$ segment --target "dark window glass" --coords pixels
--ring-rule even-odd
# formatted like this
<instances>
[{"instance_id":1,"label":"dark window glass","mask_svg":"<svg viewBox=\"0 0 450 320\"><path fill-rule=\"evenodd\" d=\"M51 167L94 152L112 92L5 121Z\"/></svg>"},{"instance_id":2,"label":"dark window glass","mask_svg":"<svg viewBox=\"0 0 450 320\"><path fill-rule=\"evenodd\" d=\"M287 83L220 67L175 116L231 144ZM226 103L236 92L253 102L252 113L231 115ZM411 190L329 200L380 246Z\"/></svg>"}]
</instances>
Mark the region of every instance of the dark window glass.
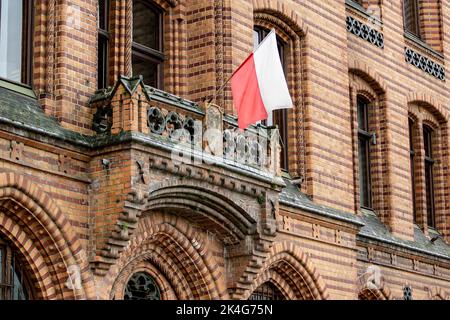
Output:
<instances>
[{"instance_id":1,"label":"dark window glass","mask_svg":"<svg viewBox=\"0 0 450 320\"><path fill-rule=\"evenodd\" d=\"M420 38L419 12L418 0L404 0L403 4L404 22L404 26L405 30L411 33Z\"/></svg>"},{"instance_id":2,"label":"dark window glass","mask_svg":"<svg viewBox=\"0 0 450 320\"><path fill-rule=\"evenodd\" d=\"M28 279L27 278L23 268L18 258L18 252L12 247L8 245L0 239L0 300L27 300L31 299L31 292Z\"/></svg>"},{"instance_id":3,"label":"dark window glass","mask_svg":"<svg viewBox=\"0 0 450 320\"><path fill-rule=\"evenodd\" d=\"M147 1L139 0L133 2L133 75L143 75L145 83L153 87L162 88L163 66L164 59L162 35L162 11Z\"/></svg>"},{"instance_id":4,"label":"dark window glass","mask_svg":"<svg viewBox=\"0 0 450 320\"><path fill-rule=\"evenodd\" d=\"M433 167L434 161L432 157L432 136L433 132L431 128L424 125L423 130L424 147L425 157L425 172L426 192L427 214L427 222L429 227L435 227L435 209L434 198L433 175Z\"/></svg>"},{"instance_id":5,"label":"dark window glass","mask_svg":"<svg viewBox=\"0 0 450 320\"><path fill-rule=\"evenodd\" d=\"M99 0L99 6L98 29L98 89L106 88L108 86L109 82L108 68L109 64L109 14L110 0Z\"/></svg>"},{"instance_id":6,"label":"dark window glass","mask_svg":"<svg viewBox=\"0 0 450 320\"><path fill-rule=\"evenodd\" d=\"M371 208L372 206L371 184L370 163L370 143L373 135L368 132L369 117L368 114L368 108L369 102L361 97L358 97L357 102L358 133L358 144L359 166L360 195L360 202L362 207Z\"/></svg>"},{"instance_id":7,"label":"dark window glass","mask_svg":"<svg viewBox=\"0 0 450 320\"><path fill-rule=\"evenodd\" d=\"M279 109L281 110L276 110L269 114L267 120L262 122L266 125L271 126L277 126L280 133L282 146L281 161L280 165L283 170L288 170L288 128L287 121L288 111L285 109ZM269 34L270 30L258 27L255 27L253 32L254 48L256 48L263 39ZM283 68L285 68L284 59L284 48L285 44L277 35L277 43L281 61Z\"/></svg>"},{"instance_id":8,"label":"dark window glass","mask_svg":"<svg viewBox=\"0 0 450 320\"><path fill-rule=\"evenodd\" d=\"M144 272L138 272L133 275L128 282L126 286L124 296L124 300L161 300L160 290L158 286L152 277L148 274Z\"/></svg>"},{"instance_id":9,"label":"dark window glass","mask_svg":"<svg viewBox=\"0 0 450 320\"><path fill-rule=\"evenodd\" d=\"M414 142L414 123L410 118L409 120L409 131L410 153L410 169L412 188L413 210L413 216L414 222L417 222L416 205L416 201L415 180L415 176L414 163L415 159Z\"/></svg>"},{"instance_id":10,"label":"dark window glass","mask_svg":"<svg viewBox=\"0 0 450 320\"><path fill-rule=\"evenodd\" d=\"M0 77L17 82L31 85L32 67L32 50L33 10L33 0L0 0Z\"/></svg>"},{"instance_id":11,"label":"dark window glass","mask_svg":"<svg viewBox=\"0 0 450 320\"><path fill-rule=\"evenodd\" d=\"M270 282L266 282L256 289L249 298L248 300L264 300L268 301L279 300L285 300L284 296L283 295L277 287Z\"/></svg>"}]
</instances>

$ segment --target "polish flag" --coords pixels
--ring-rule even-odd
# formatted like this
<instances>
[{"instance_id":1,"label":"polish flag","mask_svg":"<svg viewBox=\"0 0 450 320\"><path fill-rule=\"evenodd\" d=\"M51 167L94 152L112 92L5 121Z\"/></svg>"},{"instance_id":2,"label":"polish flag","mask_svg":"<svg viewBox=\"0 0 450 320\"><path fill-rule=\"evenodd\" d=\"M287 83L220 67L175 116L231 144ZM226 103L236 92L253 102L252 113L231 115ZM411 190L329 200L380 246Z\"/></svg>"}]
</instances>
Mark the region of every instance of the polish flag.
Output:
<instances>
[{"instance_id":1,"label":"polish flag","mask_svg":"<svg viewBox=\"0 0 450 320\"><path fill-rule=\"evenodd\" d=\"M284 74L277 46L276 35L273 29L254 51L235 72L231 79L232 93L234 102L238 116L238 124L239 128L244 129L250 125L262 120L267 119L269 114L274 110L280 109L291 108L293 105Z\"/></svg>"}]
</instances>

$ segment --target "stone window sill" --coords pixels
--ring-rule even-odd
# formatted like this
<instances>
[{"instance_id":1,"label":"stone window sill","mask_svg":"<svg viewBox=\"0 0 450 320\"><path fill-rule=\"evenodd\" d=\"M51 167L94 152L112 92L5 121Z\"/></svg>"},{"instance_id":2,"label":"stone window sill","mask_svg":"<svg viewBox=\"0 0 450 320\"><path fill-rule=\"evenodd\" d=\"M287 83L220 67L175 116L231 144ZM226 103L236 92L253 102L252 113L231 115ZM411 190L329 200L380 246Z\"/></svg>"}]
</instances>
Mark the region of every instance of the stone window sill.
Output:
<instances>
[{"instance_id":1,"label":"stone window sill","mask_svg":"<svg viewBox=\"0 0 450 320\"><path fill-rule=\"evenodd\" d=\"M34 92L31 87L23 84L6 79L0 77L0 87L13 91L32 98L37 100L37 98Z\"/></svg>"}]
</instances>

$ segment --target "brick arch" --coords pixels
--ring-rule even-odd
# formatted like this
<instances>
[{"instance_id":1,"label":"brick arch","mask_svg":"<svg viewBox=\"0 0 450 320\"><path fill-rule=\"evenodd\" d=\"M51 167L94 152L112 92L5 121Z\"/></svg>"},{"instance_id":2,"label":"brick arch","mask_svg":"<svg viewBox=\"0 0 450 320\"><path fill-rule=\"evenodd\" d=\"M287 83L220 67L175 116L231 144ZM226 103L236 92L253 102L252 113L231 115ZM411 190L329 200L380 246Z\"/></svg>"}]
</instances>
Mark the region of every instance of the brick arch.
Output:
<instances>
[{"instance_id":1,"label":"brick arch","mask_svg":"<svg viewBox=\"0 0 450 320\"><path fill-rule=\"evenodd\" d=\"M269 257L265 262L261 272L257 277L250 287L242 296L246 300L258 286L262 284L267 277L266 272L269 270L276 273L282 277L285 282L289 287L289 289L285 288L284 291L295 297L295 299L309 299L320 300L328 298L327 289L320 275L306 254L291 242L277 242L271 249Z\"/></svg>"},{"instance_id":2,"label":"brick arch","mask_svg":"<svg viewBox=\"0 0 450 320\"><path fill-rule=\"evenodd\" d=\"M41 188L29 180L23 175L11 172L0 173L0 207L2 211L0 215L0 232L16 247L27 262L27 268L32 279L36 281L36 296L40 299L95 299L93 280L90 273L86 254L80 243L78 236L71 227L69 222L55 203ZM81 288L77 289L70 289L66 284L69 278L73 266L80 270Z\"/></svg>"},{"instance_id":3,"label":"brick arch","mask_svg":"<svg viewBox=\"0 0 450 320\"><path fill-rule=\"evenodd\" d=\"M194 298L187 282L181 275L180 270L176 267L176 263L171 258L164 254L163 249L153 245L146 245L135 252L136 257L126 263L113 283L112 288L109 294L110 299L114 298L116 299L123 298L124 289L131 276L137 272L141 271L145 271L153 277L160 289L162 300L172 300L179 299L186 300ZM108 297L108 293L105 293L105 299Z\"/></svg>"},{"instance_id":4,"label":"brick arch","mask_svg":"<svg viewBox=\"0 0 450 320\"><path fill-rule=\"evenodd\" d=\"M145 210L149 211L160 210L173 213L181 212L186 219L190 220L214 233L220 239L226 244L237 243L248 235L255 233L256 226L256 222L251 215L229 198L214 191L197 185L179 184L175 181L174 183L169 183L150 192L147 202Z\"/></svg>"},{"instance_id":5,"label":"brick arch","mask_svg":"<svg viewBox=\"0 0 450 320\"><path fill-rule=\"evenodd\" d=\"M362 61L349 58L349 73L354 74L360 77L364 80L375 90L378 95L386 94L388 86L385 80L375 71L372 68Z\"/></svg>"},{"instance_id":6,"label":"brick arch","mask_svg":"<svg viewBox=\"0 0 450 320\"><path fill-rule=\"evenodd\" d=\"M136 261L147 261L155 266L163 275L174 290L176 297L180 299L219 299L225 297L226 291L219 285L223 274L212 263L214 259L197 231L190 226L185 220L178 219L171 214L161 214L148 212L148 216L141 218L137 230L126 249L121 253L117 262L108 272L103 281L103 296L106 297L120 279L134 272L131 268L126 268Z\"/></svg>"},{"instance_id":7,"label":"brick arch","mask_svg":"<svg viewBox=\"0 0 450 320\"><path fill-rule=\"evenodd\" d=\"M297 13L284 4L279 1L275 0L264 1L258 0L253 0L253 10L255 14L267 14L272 17L274 23L279 23L280 20L285 24L299 36L303 36L307 34L307 24L299 17Z\"/></svg>"},{"instance_id":8,"label":"brick arch","mask_svg":"<svg viewBox=\"0 0 450 320\"><path fill-rule=\"evenodd\" d=\"M127 267L127 272L122 272L121 274L120 281L115 282L119 285L114 286L115 290L113 289L111 293L111 298L119 296L123 293L126 285L132 276L133 275L138 272L144 272L150 275L155 281L159 289L161 296L161 300L175 300L176 298L175 291L171 285L169 281L154 265L149 262L145 260L139 260L137 259L131 263Z\"/></svg>"},{"instance_id":9,"label":"brick arch","mask_svg":"<svg viewBox=\"0 0 450 320\"><path fill-rule=\"evenodd\" d=\"M288 282L277 272L271 269L267 269L257 278L254 284L255 289L252 292L265 283L269 282L273 284L283 295L285 299L290 300L296 300L296 295L294 291L290 286Z\"/></svg>"},{"instance_id":10,"label":"brick arch","mask_svg":"<svg viewBox=\"0 0 450 320\"><path fill-rule=\"evenodd\" d=\"M441 102L436 99L432 96L426 93L409 92L406 97L408 105L410 112L413 112L412 107L414 105L418 106L423 107L433 115L439 123L446 123L450 120L450 116L444 108Z\"/></svg>"}]
</instances>

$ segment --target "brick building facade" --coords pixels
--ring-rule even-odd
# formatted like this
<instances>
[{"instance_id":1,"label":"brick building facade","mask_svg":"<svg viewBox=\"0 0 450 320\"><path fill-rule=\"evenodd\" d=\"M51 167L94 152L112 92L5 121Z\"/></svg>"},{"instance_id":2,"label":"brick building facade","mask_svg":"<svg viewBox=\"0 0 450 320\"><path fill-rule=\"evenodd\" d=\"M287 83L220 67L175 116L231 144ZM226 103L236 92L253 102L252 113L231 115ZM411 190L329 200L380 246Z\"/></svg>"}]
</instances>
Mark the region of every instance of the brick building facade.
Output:
<instances>
[{"instance_id":1,"label":"brick building facade","mask_svg":"<svg viewBox=\"0 0 450 320\"><path fill-rule=\"evenodd\" d=\"M0 299L427 299L450 299L450 92L444 69L450 53L449 3L445 1L413 0L311 0L2 0L0 8ZM239 132L228 79L269 29L275 29L294 108L274 114L269 121ZM211 132L221 135L213 144L207 134Z\"/></svg>"}]
</instances>

